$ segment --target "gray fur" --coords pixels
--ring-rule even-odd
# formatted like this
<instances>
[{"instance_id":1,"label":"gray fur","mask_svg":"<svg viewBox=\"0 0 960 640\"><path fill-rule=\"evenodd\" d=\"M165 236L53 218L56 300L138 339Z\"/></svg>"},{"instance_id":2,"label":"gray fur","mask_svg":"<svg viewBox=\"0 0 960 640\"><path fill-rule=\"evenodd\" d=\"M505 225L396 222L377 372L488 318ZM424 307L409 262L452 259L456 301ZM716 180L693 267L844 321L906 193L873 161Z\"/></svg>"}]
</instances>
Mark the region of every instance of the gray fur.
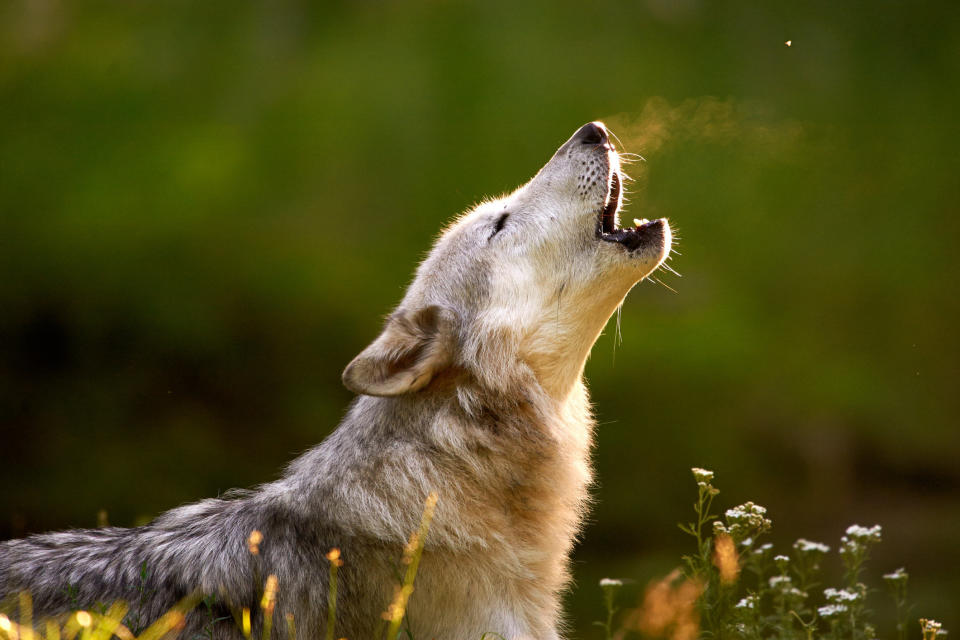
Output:
<instances>
[{"instance_id":1,"label":"gray fur","mask_svg":"<svg viewBox=\"0 0 960 640\"><path fill-rule=\"evenodd\" d=\"M657 266L669 250L669 229L636 251L596 239L595 220L619 164L611 147L583 143L580 129L529 184L502 200L483 203L444 232L381 334L344 372L344 384L360 394L337 429L323 442L292 462L281 479L252 490L175 508L144 527L65 531L0 543L0 599L28 590L41 617L122 599L131 605L126 624L143 627L192 592L207 598L213 610L201 606L189 613L182 637L240 638L235 617L244 606L252 610L256 627L261 590L268 574L279 578L273 637L286 638L286 615L293 614L299 639L322 637L326 619L328 550L341 548L336 638L372 639L392 596L404 545L418 525L426 497L434 490L440 498L407 614L416 639L478 639L487 631L514 640L560 638L560 594L568 582L567 561L587 500L592 419L582 376L583 364L601 328L633 284ZM257 555L250 553L247 540L254 529L264 535Z\"/></svg>"}]
</instances>

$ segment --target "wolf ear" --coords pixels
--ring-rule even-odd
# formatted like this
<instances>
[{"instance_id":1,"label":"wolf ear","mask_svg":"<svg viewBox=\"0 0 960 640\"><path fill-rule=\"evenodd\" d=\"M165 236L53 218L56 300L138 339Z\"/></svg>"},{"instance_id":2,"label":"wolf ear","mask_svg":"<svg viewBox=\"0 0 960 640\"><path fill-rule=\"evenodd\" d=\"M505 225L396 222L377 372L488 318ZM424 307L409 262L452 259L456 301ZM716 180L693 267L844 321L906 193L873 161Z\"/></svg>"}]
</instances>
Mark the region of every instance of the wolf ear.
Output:
<instances>
[{"instance_id":1,"label":"wolf ear","mask_svg":"<svg viewBox=\"0 0 960 640\"><path fill-rule=\"evenodd\" d=\"M450 364L453 354L453 344L455 337L453 315L437 306L428 306L412 312L398 311L389 318L381 335L355 358L344 370L341 381L353 393L378 396L394 396L416 391L426 386L436 374Z\"/></svg>"}]
</instances>

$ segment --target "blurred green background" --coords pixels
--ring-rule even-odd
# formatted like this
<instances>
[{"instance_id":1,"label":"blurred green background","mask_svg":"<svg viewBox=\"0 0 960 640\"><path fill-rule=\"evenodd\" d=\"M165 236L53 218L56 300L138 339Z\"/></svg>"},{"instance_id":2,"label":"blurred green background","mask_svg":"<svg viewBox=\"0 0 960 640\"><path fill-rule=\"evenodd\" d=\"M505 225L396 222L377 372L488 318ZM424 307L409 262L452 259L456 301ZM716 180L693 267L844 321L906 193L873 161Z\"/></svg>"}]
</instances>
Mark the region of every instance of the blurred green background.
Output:
<instances>
[{"instance_id":1,"label":"blurred green background","mask_svg":"<svg viewBox=\"0 0 960 640\"><path fill-rule=\"evenodd\" d=\"M338 381L343 366L372 339L442 224L484 196L507 191L527 180L580 124L603 118L646 163L632 165L636 180L626 218L668 216L681 231L672 273L638 286L622 308L622 344L614 345L612 325L596 346L587 371L599 418L596 505L574 560L578 582L568 605L579 638L599 638L600 576L634 578L639 585L670 570L689 547L673 523L689 517L693 465L715 469L723 508L751 499L768 506L780 548L800 535L835 545L847 524L884 524L885 542L875 551L874 576L906 564L920 613L957 627L960 604L960 346L958 312L960 23L954 2L747 3L699 0L612 2L85 2L15 0L0 5L0 538L67 526L94 526L99 508L126 526L183 502L270 480L297 453L319 441L335 426L352 397Z\"/></svg>"}]
</instances>

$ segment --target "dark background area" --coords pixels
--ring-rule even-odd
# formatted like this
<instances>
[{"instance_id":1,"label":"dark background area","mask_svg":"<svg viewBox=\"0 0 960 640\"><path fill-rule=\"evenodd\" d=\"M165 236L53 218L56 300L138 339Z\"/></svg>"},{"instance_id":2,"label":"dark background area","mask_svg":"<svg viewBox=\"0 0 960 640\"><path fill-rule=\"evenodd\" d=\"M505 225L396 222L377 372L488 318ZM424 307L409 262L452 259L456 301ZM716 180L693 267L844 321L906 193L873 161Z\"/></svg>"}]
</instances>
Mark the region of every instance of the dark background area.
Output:
<instances>
[{"instance_id":1,"label":"dark background area","mask_svg":"<svg viewBox=\"0 0 960 640\"><path fill-rule=\"evenodd\" d=\"M749 3L698 0L578 3L420 2L67 2L20 0L0 5L0 536L95 524L100 508L119 526L142 522L175 505L273 479L287 461L331 432L352 397L339 383L340 370L374 337L441 225L482 197L510 190L529 178L578 125L604 118L630 152L642 153L625 218L669 216L682 235L671 265L682 274L639 285L622 308L620 345L611 322L586 370L598 414L596 507L574 559L578 584L569 600L577 638L600 637L589 621L601 618L600 576L649 580L670 570L691 547L673 523L686 519L695 493L690 466L714 469L723 508L751 499L768 507L780 550L801 535L833 546L848 524L883 524L885 541L874 552L872 579L905 564L920 614L956 627L960 596L960 345L958 315L960 21L953 2Z\"/></svg>"}]
</instances>

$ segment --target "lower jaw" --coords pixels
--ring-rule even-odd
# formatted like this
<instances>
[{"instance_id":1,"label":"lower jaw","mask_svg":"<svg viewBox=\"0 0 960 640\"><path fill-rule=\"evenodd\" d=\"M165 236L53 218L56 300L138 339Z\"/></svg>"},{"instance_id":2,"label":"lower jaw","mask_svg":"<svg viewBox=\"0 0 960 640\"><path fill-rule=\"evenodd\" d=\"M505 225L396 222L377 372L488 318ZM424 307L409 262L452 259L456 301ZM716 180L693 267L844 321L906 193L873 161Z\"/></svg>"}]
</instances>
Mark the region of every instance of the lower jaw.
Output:
<instances>
[{"instance_id":1,"label":"lower jaw","mask_svg":"<svg viewBox=\"0 0 960 640\"><path fill-rule=\"evenodd\" d=\"M669 227L665 227L665 222L662 218L657 220L644 222L632 228L614 230L606 233L600 232L599 236L602 241L618 244L625 248L628 252L633 253L642 247L657 246L663 247L668 241Z\"/></svg>"}]
</instances>

